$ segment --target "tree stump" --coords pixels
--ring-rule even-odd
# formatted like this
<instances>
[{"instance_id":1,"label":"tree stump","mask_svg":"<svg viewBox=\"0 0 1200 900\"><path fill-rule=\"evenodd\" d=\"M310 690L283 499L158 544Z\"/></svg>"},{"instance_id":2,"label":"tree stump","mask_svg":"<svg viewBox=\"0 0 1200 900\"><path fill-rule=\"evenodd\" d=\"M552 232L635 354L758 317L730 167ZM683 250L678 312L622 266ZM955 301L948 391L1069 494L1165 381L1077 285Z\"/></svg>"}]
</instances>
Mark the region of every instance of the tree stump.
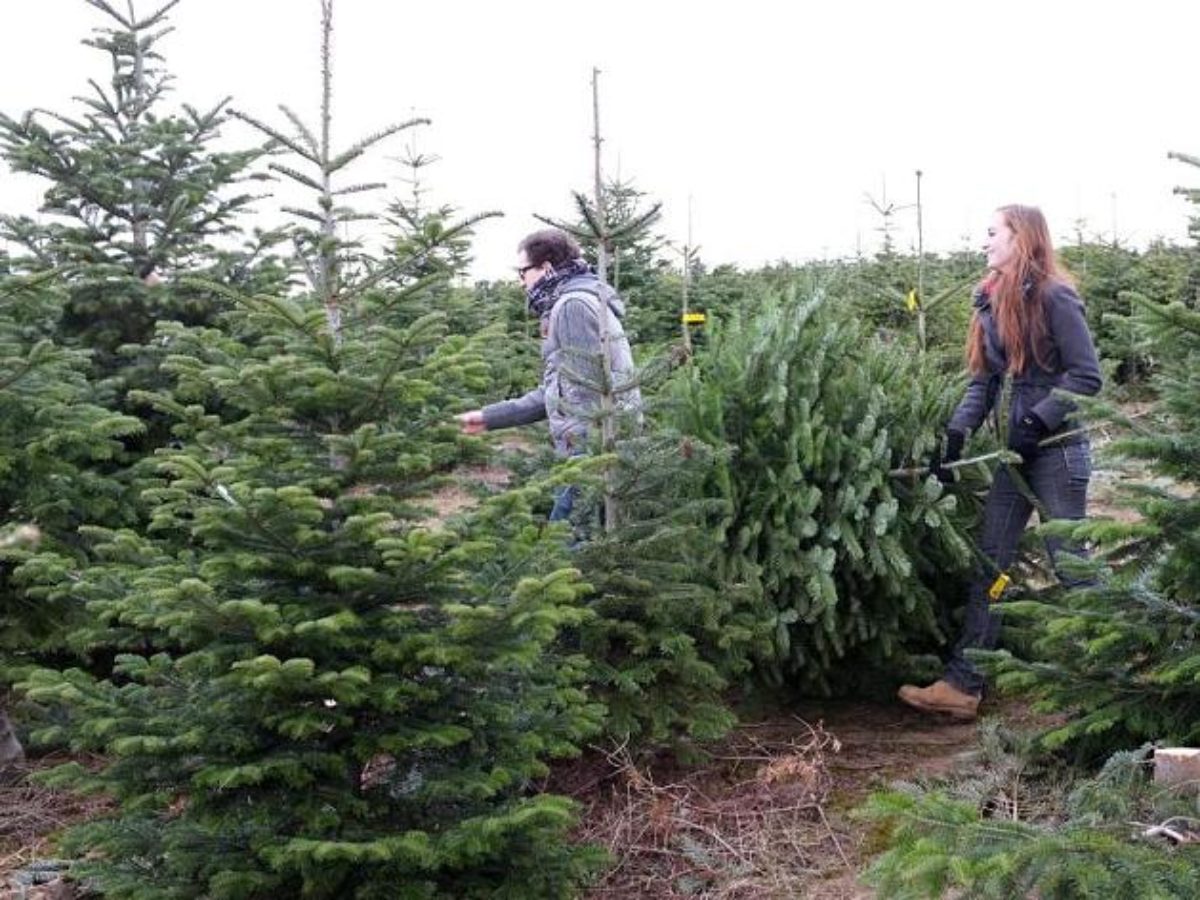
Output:
<instances>
[{"instance_id":1,"label":"tree stump","mask_svg":"<svg viewBox=\"0 0 1200 900\"><path fill-rule=\"evenodd\" d=\"M1156 784L1173 787L1188 785L1194 790L1200 787L1200 748L1156 748L1154 755L1154 780Z\"/></svg>"}]
</instances>

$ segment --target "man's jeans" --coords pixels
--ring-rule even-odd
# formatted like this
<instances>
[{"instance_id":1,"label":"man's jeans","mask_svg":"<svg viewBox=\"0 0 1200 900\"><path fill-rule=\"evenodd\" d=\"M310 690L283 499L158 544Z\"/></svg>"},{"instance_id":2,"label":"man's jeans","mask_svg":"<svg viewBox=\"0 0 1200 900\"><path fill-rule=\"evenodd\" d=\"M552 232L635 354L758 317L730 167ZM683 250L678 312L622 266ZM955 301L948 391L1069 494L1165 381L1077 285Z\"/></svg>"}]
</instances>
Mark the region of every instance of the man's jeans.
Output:
<instances>
[{"instance_id":1,"label":"man's jeans","mask_svg":"<svg viewBox=\"0 0 1200 900\"><path fill-rule=\"evenodd\" d=\"M983 567L970 586L963 628L945 670L944 679L961 690L978 695L984 689L985 679L963 655L968 648L991 649L996 646L1000 629L999 619L989 608L988 590L999 573L1007 571L1013 563L1018 545L1034 507L1017 485L1008 467L1002 465L996 473L986 503L978 549L994 566ZM1087 442L1043 448L1033 462L1018 469L1049 519L1078 520L1085 518L1087 489L1091 471L1090 448ZM1079 583L1064 576L1057 564L1060 551L1084 556L1083 548L1068 545L1060 538L1048 538L1047 547L1060 582L1069 586Z\"/></svg>"},{"instance_id":2,"label":"man's jeans","mask_svg":"<svg viewBox=\"0 0 1200 900\"><path fill-rule=\"evenodd\" d=\"M556 492L552 509L548 517L548 521L553 522L566 520L570 518L575 502L580 492L579 486L563 486Z\"/></svg>"}]
</instances>

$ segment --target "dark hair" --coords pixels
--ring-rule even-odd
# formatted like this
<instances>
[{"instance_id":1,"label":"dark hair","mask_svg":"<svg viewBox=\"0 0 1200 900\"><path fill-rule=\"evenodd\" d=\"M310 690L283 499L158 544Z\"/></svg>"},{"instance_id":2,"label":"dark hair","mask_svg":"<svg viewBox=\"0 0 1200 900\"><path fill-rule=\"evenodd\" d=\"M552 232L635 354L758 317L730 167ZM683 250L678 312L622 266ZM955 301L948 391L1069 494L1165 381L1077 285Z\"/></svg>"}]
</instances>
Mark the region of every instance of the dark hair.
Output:
<instances>
[{"instance_id":1,"label":"dark hair","mask_svg":"<svg viewBox=\"0 0 1200 900\"><path fill-rule=\"evenodd\" d=\"M518 245L518 252L524 251L531 266L539 266L547 262L556 268L560 267L571 261L581 258L582 254L580 246L570 235L556 228L549 228L534 232L525 237Z\"/></svg>"}]
</instances>

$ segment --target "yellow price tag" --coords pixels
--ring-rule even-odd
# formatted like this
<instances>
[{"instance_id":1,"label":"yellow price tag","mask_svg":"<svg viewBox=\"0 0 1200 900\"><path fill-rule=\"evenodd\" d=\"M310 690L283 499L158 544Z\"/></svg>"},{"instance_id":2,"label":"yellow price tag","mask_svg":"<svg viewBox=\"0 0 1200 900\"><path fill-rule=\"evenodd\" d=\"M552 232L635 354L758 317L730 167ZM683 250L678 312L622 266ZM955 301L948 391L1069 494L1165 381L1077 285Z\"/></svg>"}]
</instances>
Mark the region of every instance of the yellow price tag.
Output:
<instances>
[{"instance_id":1,"label":"yellow price tag","mask_svg":"<svg viewBox=\"0 0 1200 900\"><path fill-rule=\"evenodd\" d=\"M905 300L906 307L909 312L915 312L920 305L918 295L916 289L911 289L908 293Z\"/></svg>"},{"instance_id":2,"label":"yellow price tag","mask_svg":"<svg viewBox=\"0 0 1200 900\"><path fill-rule=\"evenodd\" d=\"M1001 573L990 586L988 590L988 596L991 601L998 601L1005 590L1011 584L1011 577L1006 573Z\"/></svg>"}]
</instances>

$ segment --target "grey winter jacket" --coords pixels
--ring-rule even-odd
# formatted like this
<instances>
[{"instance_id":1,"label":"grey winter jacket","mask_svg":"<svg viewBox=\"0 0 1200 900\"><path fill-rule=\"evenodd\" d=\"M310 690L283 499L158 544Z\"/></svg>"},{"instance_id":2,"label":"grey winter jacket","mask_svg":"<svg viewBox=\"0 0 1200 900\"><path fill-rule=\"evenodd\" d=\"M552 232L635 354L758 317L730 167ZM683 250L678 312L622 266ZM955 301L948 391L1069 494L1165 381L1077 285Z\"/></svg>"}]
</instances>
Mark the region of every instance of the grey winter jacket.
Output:
<instances>
[{"instance_id":1,"label":"grey winter jacket","mask_svg":"<svg viewBox=\"0 0 1200 900\"><path fill-rule=\"evenodd\" d=\"M605 300L608 313L609 357L619 411L634 412L641 409L641 396L635 382L635 369L629 343L621 323L625 307L616 292L593 274L587 273L568 278L559 289L557 299L541 319L543 371L541 385L519 398L488 405L482 411L486 428L490 430L528 424L547 418L553 445L559 454L567 456L585 449L589 422L595 418L603 375L600 330L600 297Z\"/></svg>"},{"instance_id":2,"label":"grey winter jacket","mask_svg":"<svg viewBox=\"0 0 1200 900\"><path fill-rule=\"evenodd\" d=\"M1083 303L1073 289L1063 284L1050 285L1043 300L1047 324L1047 343L1043 353L1049 368L1042 368L1034 358L1021 376L1013 376L1009 429L1029 412L1035 414L1046 426L1050 435L1078 429L1078 424L1068 417L1076 405L1052 393L1056 389L1082 395L1095 395L1102 387L1102 376L1092 338L1085 319ZM974 431L981 425L999 398L1008 366L1007 356L987 295L976 294L975 308L984 331L987 371L972 377L965 394L947 428L963 432ZM1063 445L1085 441L1087 436L1080 434L1062 440Z\"/></svg>"}]
</instances>

